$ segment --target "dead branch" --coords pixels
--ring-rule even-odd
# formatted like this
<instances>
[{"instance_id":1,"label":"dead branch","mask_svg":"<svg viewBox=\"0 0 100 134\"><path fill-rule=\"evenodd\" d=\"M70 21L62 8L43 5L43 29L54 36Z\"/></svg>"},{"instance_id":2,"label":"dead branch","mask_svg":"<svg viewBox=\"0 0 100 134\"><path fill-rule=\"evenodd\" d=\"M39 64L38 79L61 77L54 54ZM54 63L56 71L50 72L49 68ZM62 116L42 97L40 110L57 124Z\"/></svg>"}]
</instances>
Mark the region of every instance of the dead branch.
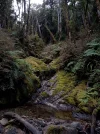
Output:
<instances>
[{"instance_id":1,"label":"dead branch","mask_svg":"<svg viewBox=\"0 0 100 134\"><path fill-rule=\"evenodd\" d=\"M40 134L40 132L32 125L20 116L18 114L11 112L6 112L4 115L5 118L9 118L9 117L14 119L19 122L26 128L28 129L26 130L28 130L33 134Z\"/></svg>"}]
</instances>

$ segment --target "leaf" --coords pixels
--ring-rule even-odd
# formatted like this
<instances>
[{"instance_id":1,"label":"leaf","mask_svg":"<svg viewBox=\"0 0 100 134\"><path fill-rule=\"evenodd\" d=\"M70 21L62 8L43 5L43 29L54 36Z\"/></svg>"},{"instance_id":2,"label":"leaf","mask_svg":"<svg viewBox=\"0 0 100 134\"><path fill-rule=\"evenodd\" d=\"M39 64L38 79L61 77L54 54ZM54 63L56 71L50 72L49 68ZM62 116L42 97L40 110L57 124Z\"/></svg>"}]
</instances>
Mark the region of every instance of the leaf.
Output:
<instances>
[{"instance_id":1,"label":"leaf","mask_svg":"<svg viewBox=\"0 0 100 134\"><path fill-rule=\"evenodd\" d=\"M83 56L87 56L85 57L90 56L94 56L92 55L96 56L100 56L100 52L97 50L91 49L89 49L85 51Z\"/></svg>"},{"instance_id":2,"label":"leaf","mask_svg":"<svg viewBox=\"0 0 100 134\"><path fill-rule=\"evenodd\" d=\"M67 66L68 67L69 67L74 64L74 61L72 61L68 63Z\"/></svg>"}]
</instances>

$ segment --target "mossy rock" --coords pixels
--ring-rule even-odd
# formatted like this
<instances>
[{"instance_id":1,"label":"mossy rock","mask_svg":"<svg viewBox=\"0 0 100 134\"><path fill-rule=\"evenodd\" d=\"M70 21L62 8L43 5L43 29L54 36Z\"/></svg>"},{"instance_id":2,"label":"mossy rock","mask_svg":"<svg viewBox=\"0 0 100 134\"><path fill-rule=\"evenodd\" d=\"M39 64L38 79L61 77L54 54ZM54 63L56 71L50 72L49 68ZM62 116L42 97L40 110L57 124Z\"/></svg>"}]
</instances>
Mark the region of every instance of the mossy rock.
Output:
<instances>
[{"instance_id":1,"label":"mossy rock","mask_svg":"<svg viewBox=\"0 0 100 134\"><path fill-rule=\"evenodd\" d=\"M66 102L73 105L77 106L81 110L87 113L91 113L93 108L98 104L98 97L93 97L92 94L95 94L93 92L89 94L86 83L86 81L82 81L76 86L75 86L68 96L64 98L65 102Z\"/></svg>"},{"instance_id":2,"label":"mossy rock","mask_svg":"<svg viewBox=\"0 0 100 134\"><path fill-rule=\"evenodd\" d=\"M44 133L45 134L78 134L77 130L75 128L67 127L60 125L50 125L49 127L48 125Z\"/></svg>"},{"instance_id":3,"label":"mossy rock","mask_svg":"<svg viewBox=\"0 0 100 134\"><path fill-rule=\"evenodd\" d=\"M83 80L78 83L77 82L76 76L72 73L69 73L62 70L63 71L58 71L54 77L51 77L53 78L49 80L50 84L50 88L52 92L52 97L57 98L55 97L63 99L63 102L67 104L73 105L78 108L82 111L83 111L87 113L91 113L94 107L98 105L98 100L99 96L98 91L96 91L90 88L89 90L87 87L87 81L85 80Z\"/></svg>"},{"instance_id":4,"label":"mossy rock","mask_svg":"<svg viewBox=\"0 0 100 134\"><path fill-rule=\"evenodd\" d=\"M74 75L71 73L67 73L64 71L59 71L58 73L57 71L56 78L57 79L49 81L51 82L51 83L56 81L56 86L54 88L54 93L53 94L55 95L59 93L60 92L62 92L62 95L68 94L74 87L76 82L75 79L76 79Z\"/></svg>"},{"instance_id":5,"label":"mossy rock","mask_svg":"<svg viewBox=\"0 0 100 134\"><path fill-rule=\"evenodd\" d=\"M45 98L49 97L49 94L48 93L44 91L44 92L41 93L41 95L44 99Z\"/></svg>"},{"instance_id":6,"label":"mossy rock","mask_svg":"<svg viewBox=\"0 0 100 134\"><path fill-rule=\"evenodd\" d=\"M36 88L37 90L40 86L40 82L38 77L35 74L34 75L32 70L28 63L24 62L26 61L22 59L17 59L13 61L13 60L4 57L1 64L2 66L0 73L0 84L1 82L0 89L0 104L3 105L10 104L8 105L14 104L14 105L22 103L28 99L29 98L30 98L33 93L36 92Z\"/></svg>"}]
</instances>

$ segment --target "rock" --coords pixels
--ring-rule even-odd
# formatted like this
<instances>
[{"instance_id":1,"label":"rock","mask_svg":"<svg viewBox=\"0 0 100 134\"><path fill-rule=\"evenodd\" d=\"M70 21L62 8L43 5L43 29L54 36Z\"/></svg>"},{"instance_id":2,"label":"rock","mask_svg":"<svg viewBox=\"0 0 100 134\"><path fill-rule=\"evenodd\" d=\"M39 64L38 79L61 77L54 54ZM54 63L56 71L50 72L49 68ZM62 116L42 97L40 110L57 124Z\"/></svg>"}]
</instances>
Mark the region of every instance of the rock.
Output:
<instances>
[{"instance_id":1,"label":"rock","mask_svg":"<svg viewBox=\"0 0 100 134\"><path fill-rule=\"evenodd\" d=\"M78 134L78 131L74 128L70 127L66 127L62 125L50 125L46 127L43 134L59 134L57 133L62 134Z\"/></svg>"},{"instance_id":2,"label":"rock","mask_svg":"<svg viewBox=\"0 0 100 134\"><path fill-rule=\"evenodd\" d=\"M3 127L0 123L0 134L3 132Z\"/></svg>"},{"instance_id":3,"label":"rock","mask_svg":"<svg viewBox=\"0 0 100 134\"><path fill-rule=\"evenodd\" d=\"M72 122L70 125L71 127L76 129L80 131L83 129L81 124L78 122Z\"/></svg>"},{"instance_id":4,"label":"rock","mask_svg":"<svg viewBox=\"0 0 100 134\"><path fill-rule=\"evenodd\" d=\"M73 112L73 117L76 118L83 120L89 120L90 122L91 118L91 115L83 113L81 113Z\"/></svg>"},{"instance_id":5,"label":"rock","mask_svg":"<svg viewBox=\"0 0 100 134\"><path fill-rule=\"evenodd\" d=\"M10 58L6 55L1 56L2 62L0 62L0 104L1 106L8 105L12 105L21 104L28 100L32 95L32 94L36 92L36 88L37 90L40 86L40 81L38 77L34 74L30 64L25 61L25 59L15 59L14 61L12 57L12 60L10 56Z\"/></svg>"},{"instance_id":6,"label":"rock","mask_svg":"<svg viewBox=\"0 0 100 134\"><path fill-rule=\"evenodd\" d=\"M25 132L18 128L14 127L12 127L10 126L9 128L5 129L5 130L4 134L25 134Z\"/></svg>"},{"instance_id":7,"label":"rock","mask_svg":"<svg viewBox=\"0 0 100 134\"><path fill-rule=\"evenodd\" d=\"M2 118L2 120L0 120L1 125L5 126L6 125L8 124L8 120L6 118Z\"/></svg>"},{"instance_id":8,"label":"rock","mask_svg":"<svg viewBox=\"0 0 100 134\"><path fill-rule=\"evenodd\" d=\"M96 134L100 134L100 127L98 127L95 129L96 133Z\"/></svg>"}]
</instances>

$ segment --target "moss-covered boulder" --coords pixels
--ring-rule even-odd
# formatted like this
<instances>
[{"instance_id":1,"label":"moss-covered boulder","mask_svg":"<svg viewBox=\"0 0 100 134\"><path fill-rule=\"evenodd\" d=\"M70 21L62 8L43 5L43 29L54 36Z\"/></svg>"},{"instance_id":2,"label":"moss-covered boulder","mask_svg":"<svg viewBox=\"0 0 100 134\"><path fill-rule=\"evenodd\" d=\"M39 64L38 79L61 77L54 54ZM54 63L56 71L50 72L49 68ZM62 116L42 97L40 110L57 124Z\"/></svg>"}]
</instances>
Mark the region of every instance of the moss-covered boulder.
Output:
<instances>
[{"instance_id":1,"label":"moss-covered boulder","mask_svg":"<svg viewBox=\"0 0 100 134\"><path fill-rule=\"evenodd\" d=\"M77 77L72 73L70 73L66 72L62 70L60 71L59 71L49 80L42 84L43 86L43 88L41 88L41 92L40 95L38 98L40 97L41 102L43 100L44 100L48 102L49 105L51 103L53 107L58 108L58 107L63 110L67 110L70 109L70 111L72 107L74 107L76 108L76 112L80 112L91 113L93 109L97 106L98 106L99 100L100 102L99 95L99 91L94 88L87 87L87 80L77 81Z\"/></svg>"},{"instance_id":2,"label":"moss-covered boulder","mask_svg":"<svg viewBox=\"0 0 100 134\"><path fill-rule=\"evenodd\" d=\"M50 125L46 127L44 133L45 134L78 134L78 132L75 128L67 127L63 125Z\"/></svg>"},{"instance_id":3,"label":"moss-covered boulder","mask_svg":"<svg viewBox=\"0 0 100 134\"><path fill-rule=\"evenodd\" d=\"M58 71L56 74L56 75L55 79L51 79L50 82L52 83L56 83L55 86L56 87L52 87L54 90L53 95L55 95L59 93L60 92L62 92L62 95L67 94L74 88L76 81L75 80L75 76L71 73L67 73L64 71Z\"/></svg>"},{"instance_id":4,"label":"moss-covered boulder","mask_svg":"<svg viewBox=\"0 0 100 134\"><path fill-rule=\"evenodd\" d=\"M14 60L10 58L5 56L6 57L2 56L4 57L0 57L1 60L0 65L0 103L1 105L10 104L16 104L21 103L25 101L30 97L31 97L32 93L36 92L36 89L39 88L40 84L39 78L34 74L29 64L23 59L16 59Z\"/></svg>"}]
</instances>

